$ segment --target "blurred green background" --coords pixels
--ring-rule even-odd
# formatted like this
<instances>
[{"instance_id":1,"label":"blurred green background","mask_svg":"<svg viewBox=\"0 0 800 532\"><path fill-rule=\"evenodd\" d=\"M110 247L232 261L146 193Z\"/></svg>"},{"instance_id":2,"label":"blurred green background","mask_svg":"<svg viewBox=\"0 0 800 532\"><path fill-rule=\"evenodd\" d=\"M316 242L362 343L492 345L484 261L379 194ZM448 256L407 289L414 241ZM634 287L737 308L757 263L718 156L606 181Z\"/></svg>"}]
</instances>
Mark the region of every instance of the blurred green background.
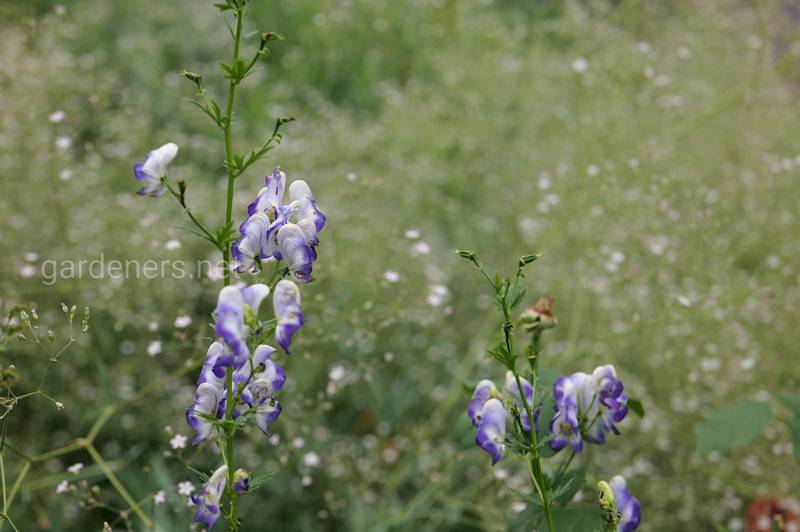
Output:
<instances>
[{"instance_id":1,"label":"blurred green background","mask_svg":"<svg viewBox=\"0 0 800 532\"><path fill-rule=\"evenodd\" d=\"M534 250L543 254L527 277L529 292L555 296L560 327L548 335L545 367L568 373L612 362L630 393L642 399L647 413L622 422L622 435L580 457L589 484L622 472L643 506L643 530L742 530L747 502L760 493L800 505L800 474L785 425L777 419L751 447L700 458L695 435L697 423L715 407L746 399L772 401L769 392L798 392L800 216L800 5L796 2L433 0L253 0L245 30L278 31L288 38L273 45L270 60L241 86L234 143L241 152L266 138L277 115L294 115L281 147L237 182L237 222L273 165L308 181L327 217L313 283L302 289L307 324L286 367L290 378L281 396L284 410L271 442L251 430L236 455L253 471L273 476L241 505L246 530L303 531L500 531L521 510L519 490L528 491L526 471L512 455L493 468L472 442L465 387L484 377L502 381L502 370L483 353L497 322L486 287L452 249L471 248L492 268L512 272L517 256ZM130 166L167 140L181 145L172 174L187 181L189 203L210 225L221 222L224 210L223 146L220 132L188 102L194 88L178 74L182 67L201 73L219 101L225 96L216 62L229 57L230 39L221 14L207 1L4 0L0 8L0 297L5 308L18 304L38 307L42 326L65 335L60 301L92 307L91 329L53 370L46 390L67 407L61 413L42 397L21 403L9 418L6 439L29 454L43 453L86 433L104 408L159 382L149 395L119 410L97 436L96 446L134 496L165 530L185 530L193 514L175 484L196 478L184 463L206 470L219 462L210 446L173 451L169 442L175 433L189 434L182 415L192 399L195 373L170 377L203 357L219 281L204 279L72 279L45 286L40 268L47 259L213 259L207 243L180 229L187 225L174 200L138 198ZM81 451L35 464L8 512L22 530L97 530L126 506ZM48 360L30 343L8 339L0 361L18 367L18 394L35 387ZM4 453L8 483L22 466L16 454ZM66 478L78 491L57 495L55 486ZM77 477L64 470L77 461L88 465ZM146 352L155 340L164 346L155 357ZM153 504L157 491L165 490L166 504ZM175 327L180 316L193 318L188 327ZM589 487L577 499L595 497Z\"/></svg>"}]
</instances>

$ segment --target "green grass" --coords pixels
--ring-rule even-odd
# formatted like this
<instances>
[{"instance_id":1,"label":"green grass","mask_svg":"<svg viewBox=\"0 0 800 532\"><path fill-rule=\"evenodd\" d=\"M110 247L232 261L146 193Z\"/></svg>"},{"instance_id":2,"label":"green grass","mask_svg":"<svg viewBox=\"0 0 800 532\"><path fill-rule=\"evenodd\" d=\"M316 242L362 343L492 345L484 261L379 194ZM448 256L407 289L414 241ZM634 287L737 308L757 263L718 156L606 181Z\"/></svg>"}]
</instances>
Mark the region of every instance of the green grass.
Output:
<instances>
[{"instance_id":1,"label":"green grass","mask_svg":"<svg viewBox=\"0 0 800 532\"><path fill-rule=\"evenodd\" d=\"M252 530L504 530L527 476L511 457L493 469L508 471L512 481L496 479L485 454L472 445L464 386L503 374L482 351L497 323L479 279L452 251L455 247L474 249L491 268L510 270L521 253L542 252L527 281L530 293L555 296L560 327L550 335L544 366L567 373L613 362L631 394L642 399L648 415L623 422L623 435L586 454L589 482L623 473L643 504L645 530L703 530L743 517L743 508L756 493L796 498L798 469L787 446L788 427L776 420L752 448L700 458L694 427L711 409L778 391L797 394L799 374L796 358L798 291L799 63L797 28L777 5L724 2L423 2L416 1L255 2L249 28L284 33L266 67L243 84L236 145L241 151L266 137L277 115L296 115L274 156L237 181L237 219L274 163L309 182L330 222L322 234L316 282L303 291L307 324L291 359L277 446L253 432L240 452L252 471L274 474L257 492L242 499L242 517ZM44 452L86 432L103 408L203 356L218 285L209 280L73 280L48 286L19 274L30 251L45 259L211 258L206 244L178 228L187 224L170 199L139 199L129 166L153 147L172 139L181 146L174 172L188 182L192 208L214 224L222 220L224 189L221 134L187 103L193 88L177 74L184 67L213 79L217 60L228 56L228 33L211 3L78 0L59 16L51 2L4 2L0 32L0 293L4 304L36 304L45 323L56 323L60 300L92 306L91 334L54 369L49 390L67 406L61 413L44 400L22 403L11 417L7 438L30 453ZM170 443L163 426L188 434L182 415L191 401L193 376L186 376L116 414L95 443L137 500L165 488L172 498L153 513L165 529L181 529L191 517L173 486L193 475L180 461L163 455ZM23 529L84 530L114 516L100 509L79 510L76 497L54 494L65 467L90 458L77 452L34 469L9 513ZM35 385L46 361L26 344L11 342L1 358L20 370L20 390ZM212 468L217 458L205 447L185 453L197 467ZM431 285L447 285L448 294L440 307L426 303ZM415 256L408 229L419 230L431 253ZM123 507L107 481L95 475L104 502ZM343 365L348 377L329 395L329 371ZM194 320L185 332L173 328L174 317L187 312ZM160 338L163 354L148 358L145 347ZM322 457L318 469L303 464L309 450ZM48 123L48 114L60 109L67 115L61 124ZM54 147L59 135L73 140L67 151ZM401 274L397 284L383 280L387 269ZM589 63L583 74L571 67L578 57ZM183 247L167 252L164 243L179 238ZM20 465L5 454L10 478Z\"/></svg>"}]
</instances>

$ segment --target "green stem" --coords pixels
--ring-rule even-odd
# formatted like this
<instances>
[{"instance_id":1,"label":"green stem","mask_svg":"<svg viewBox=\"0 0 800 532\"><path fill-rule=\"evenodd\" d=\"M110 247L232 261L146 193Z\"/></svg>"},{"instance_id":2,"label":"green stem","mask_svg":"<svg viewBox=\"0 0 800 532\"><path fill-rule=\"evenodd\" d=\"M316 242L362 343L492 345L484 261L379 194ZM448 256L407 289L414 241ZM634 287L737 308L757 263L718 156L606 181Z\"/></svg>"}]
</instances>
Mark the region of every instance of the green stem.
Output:
<instances>
[{"instance_id":1,"label":"green stem","mask_svg":"<svg viewBox=\"0 0 800 532\"><path fill-rule=\"evenodd\" d=\"M226 155L227 185L225 227L229 227L232 222L232 216L235 174L233 163L234 157L231 132L233 119L233 110L236 87L239 80L232 78L229 84L226 107L224 134ZM237 495L232 489L234 478L234 466L233 439L236 428L230 424L226 427L224 455L225 455L225 462L228 466L228 475L226 490L230 503L229 521L231 531L236 531L238 527L237 508ZM226 407L225 420L232 421L234 400L233 385L233 368L229 366L226 370ZM243 7L239 7L235 12L236 22L234 37L233 59L231 65L235 65L238 60L242 28ZM231 249L227 242L221 242L223 249L224 285L229 286L231 282Z\"/></svg>"},{"instance_id":2,"label":"green stem","mask_svg":"<svg viewBox=\"0 0 800 532\"><path fill-rule=\"evenodd\" d=\"M146 525L148 529L154 529L154 522L144 513L136 502L131 496L93 445L90 444L86 446L86 450L123 499L129 505L131 509L142 521Z\"/></svg>"}]
</instances>

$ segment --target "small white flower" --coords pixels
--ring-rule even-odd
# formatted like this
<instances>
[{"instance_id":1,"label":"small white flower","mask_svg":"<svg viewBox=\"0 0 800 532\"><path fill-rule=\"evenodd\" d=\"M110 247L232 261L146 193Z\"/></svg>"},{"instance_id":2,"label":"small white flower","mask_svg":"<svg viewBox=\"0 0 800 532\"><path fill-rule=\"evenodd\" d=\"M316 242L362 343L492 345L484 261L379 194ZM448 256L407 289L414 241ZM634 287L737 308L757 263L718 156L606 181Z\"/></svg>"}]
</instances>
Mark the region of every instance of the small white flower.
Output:
<instances>
[{"instance_id":1,"label":"small white flower","mask_svg":"<svg viewBox=\"0 0 800 532\"><path fill-rule=\"evenodd\" d=\"M179 316L175 319L174 326L181 329L188 327L192 322L192 318L188 315Z\"/></svg>"},{"instance_id":2,"label":"small white flower","mask_svg":"<svg viewBox=\"0 0 800 532\"><path fill-rule=\"evenodd\" d=\"M317 467L320 463L320 458L318 454L312 451L304 455L303 459L304 463L307 467Z\"/></svg>"},{"instance_id":3,"label":"small white flower","mask_svg":"<svg viewBox=\"0 0 800 532\"><path fill-rule=\"evenodd\" d=\"M34 262L38 260L39 256L39 254L35 252L26 252L24 256L25 260L29 262Z\"/></svg>"},{"instance_id":4,"label":"small white flower","mask_svg":"<svg viewBox=\"0 0 800 532\"><path fill-rule=\"evenodd\" d=\"M571 65L572 69L577 73L581 73L585 72L588 68L588 63L586 59L579 57L574 60Z\"/></svg>"},{"instance_id":5,"label":"small white flower","mask_svg":"<svg viewBox=\"0 0 800 532\"><path fill-rule=\"evenodd\" d=\"M63 493L67 491L69 487L69 484L67 480L64 480L58 484L56 489L56 493L59 494Z\"/></svg>"},{"instance_id":6,"label":"small white flower","mask_svg":"<svg viewBox=\"0 0 800 532\"><path fill-rule=\"evenodd\" d=\"M63 169L59 174L59 176L60 180L64 181L68 181L72 178L73 174L72 170L68 169Z\"/></svg>"},{"instance_id":7,"label":"small white flower","mask_svg":"<svg viewBox=\"0 0 800 532\"><path fill-rule=\"evenodd\" d=\"M292 442L293 447L297 448L301 448L305 446L305 442L304 438L300 437L296 437Z\"/></svg>"},{"instance_id":8,"label":"small white flower","mask_svg":"<svg viewBox=\"0 0 800 532\"><path fill-rule=\"evenodd\" d=\"M351 182L355 182L357 178L357 175L353 172L349 172L346 176L347 180Z\"/></svg>"},{"instance_id":9,"label":"small white flower","mask_svg":"<svg viewBox=\"0 0 800 532\"><path fill-rule=\"evenodd\" d=\"M153 497L153 501L155 505L158 505L164 503L166 499L164 490L159 490Z\"/></svg>"},{"instance_id":10,"label":"small white flower","mask_svg":"<svg viewBox=\"0 0 800 532\"><path fill-rule=\"evenodd\" d=\"M426 255L430 253L431 249L430 245L423 241L420 241L413 246L412 251L414 254L421 255Z\"/></svg>"},{"instance_id":11,"label":"small white flower","mask_svg":"<svg viewBox=\"0 0 800 532\"><path fill-rule=\"evenodd\" d=\"M155 340L148 345L147 349L147 353L150 357L154 357L162 352L162 342L159 340Z\"/></svg>"},{"instance_id":12,"label":"small white flower","mask_svg":"<svg viewBox=\"0 0 800 532\"><path fill-rule=\"evenodd\" d=\"M177 484L177 489L179 494L185 496L190 496L195 489L194 485L189 481L184 481Z\"/></svg>"},{"instance_id":13,"label":"small white flower","mask_svg":"<svg viewBox=\"0 0 800 532\"><path fill-rule=\"evenodd\" d=\"M385 280L391 283L395 283L399 281L400 277L400 275L397 271L389 270L385 272L383 276Z\"/></svg>"},{"instance_id":14,"label":"small white flower","mask_svg":"<svg viewBox=\"0 0 800 532\"><path fill-rule=\"evenodd\" d=\"M67 468L67 471L76 475L84 468L84 464L82 463L76 463L71 466Z\"/></svg>"},{"instance_id":15,"label":"small white flower","mask_svg":"<svg viewBox=\"0 0 800 532\"><path fill-rule=\"evenodd\" d=\"M177 434L170 440L170 444L173 449L183 449L186 447L187 437L181 434Z\"/></svg>"},{"instance_id":16,"label":"small white flower","mask_svg":"<svg viewBox=\"0 0 800 532\"><path fill-rule=\"evenodd\" d=\"M180 241L180 240L175 239L171 239L165 243L164 248L169 251L175 250L180 248L182 245Z\"/></svg>"},{"instance_id":17,"label":"small white flower","mask_svg":"<svg viewBox=\"0 0 800 532\"><path fill-rule=\"evenodd\" d=\"M416 229L410 229L406 231L405 232L405 237L409 239L416 239L420 237L420 231Z\"/></svg>"},{"instance_id":18,"label":"small white flower","mask_svg":"<svg viewBox=\"0 0 800 532\"><path fill-rule=\"evenodd\" d=\"M586 170L587 174L592 177L596 176L599 174L600 170L598 166L596 165L589 165Z\"/></svg>"},{"instance_id":19,"label":"small white flower","mask_svg":"<svg viewBox=\"0 0 800 532\"><path fill-rule=\"evenodd\" d=\"M61 110L57 110L49 115L48 118L49 122L54 123L59 123L63 121L65 117L65 113Z\"/></svg>"},{"instance_id":20,"label":"small white flower","mask_svg":"<svg viewBox=\"0 0 800 532\"><path fill-rule=\"evenodd\" d=\"M346 373L346 369L341 365L337 365L332 368L329 372L329 379L332 381L337 382L341 380L345 377Z\"/></svg>"},{"instance_id":21,"label":"small white flower","mask_svg":"<svg viewBox=\"0 0 800 532\"><path fill-rule=\"evenodd\" d=\"M56 138L55 144L57 148L63 151L65 151L71 147L73 141L69 137L65 136L60 136Z\"/></svg>"},{"instance_id":22,"label":"small white flower","mask_svg":"<svg viewBox=\"0 0 800 532\"><path fill-rule=\"evenodd\" d=\"M34 277L38 273L38 269L34 266L30 264L26 264L19 268L19 273L20 277L26 279Z\"/></svg>"}]
</instances>

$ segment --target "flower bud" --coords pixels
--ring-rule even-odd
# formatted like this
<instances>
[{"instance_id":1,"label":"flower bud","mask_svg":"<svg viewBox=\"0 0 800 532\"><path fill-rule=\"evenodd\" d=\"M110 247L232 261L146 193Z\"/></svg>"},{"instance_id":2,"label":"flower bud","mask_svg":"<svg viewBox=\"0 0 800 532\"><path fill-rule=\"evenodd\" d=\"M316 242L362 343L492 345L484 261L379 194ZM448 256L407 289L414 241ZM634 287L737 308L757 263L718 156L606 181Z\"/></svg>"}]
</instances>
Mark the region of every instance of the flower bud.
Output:
<instances>
[{"instance_id":1,"label":"flower bud","mask_svg":"<svg viewBox=\"0 0 800 532\"><path fill-rule=\"evenodd\" d=\"M250 477L248 472L241 468L234 471L233 484L233 488L234 492L239 493L244 493L249 491L249 483Z\"/></svg>"},{"instance_id":2,"label":"flower bud","mask_svg":"<svg viewBox=\"0 0 800 532\"><path fill-rule=\"evenodd\" d=\"M59 401L55 402L55 405L58 411L62 411L64 410L64 406L62 402L57 402Z\"/></svg>"},{"instance_id":3,"label":"flower bud","mask_svg":"<svg viewBox=\"0 0 800 532\"><path fill-rule=\"evenodd\" d=\"M543 296L531 307L525 310L520 316L520 325L522 329L531 332L538 329L541 330L556 327L557 321L554 311L554 300L548 296Z\"/></svg>"}]
</instances>

